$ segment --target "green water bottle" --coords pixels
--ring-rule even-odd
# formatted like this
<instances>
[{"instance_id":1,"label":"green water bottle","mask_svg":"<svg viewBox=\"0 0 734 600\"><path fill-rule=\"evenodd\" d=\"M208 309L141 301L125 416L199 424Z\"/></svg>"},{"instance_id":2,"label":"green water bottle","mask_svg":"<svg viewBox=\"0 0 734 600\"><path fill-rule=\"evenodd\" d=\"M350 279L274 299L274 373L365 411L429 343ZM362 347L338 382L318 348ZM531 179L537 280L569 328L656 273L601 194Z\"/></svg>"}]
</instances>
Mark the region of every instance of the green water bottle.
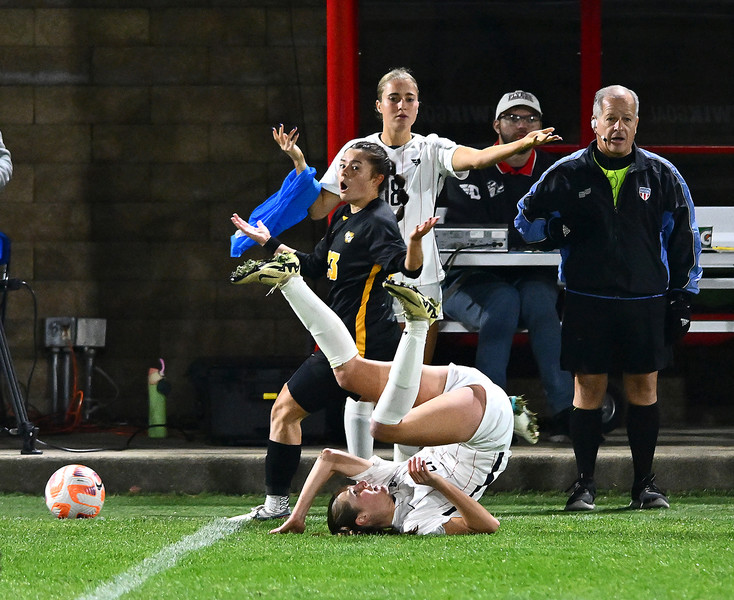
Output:
<instances>
[{"instance_id":1,"label":"green water bottle","mask_svg":"<svg viewBox=\"0 0 734 600\"><path fill-rule=\"evenodd\" d=\"M149 421L148 436L151 438L165 438L167 435L166 420L166 396L164 393L167 388L167 383L164 377L162 369L150 368L148 375L149 409Z\"/></svg>"}]
</instances>

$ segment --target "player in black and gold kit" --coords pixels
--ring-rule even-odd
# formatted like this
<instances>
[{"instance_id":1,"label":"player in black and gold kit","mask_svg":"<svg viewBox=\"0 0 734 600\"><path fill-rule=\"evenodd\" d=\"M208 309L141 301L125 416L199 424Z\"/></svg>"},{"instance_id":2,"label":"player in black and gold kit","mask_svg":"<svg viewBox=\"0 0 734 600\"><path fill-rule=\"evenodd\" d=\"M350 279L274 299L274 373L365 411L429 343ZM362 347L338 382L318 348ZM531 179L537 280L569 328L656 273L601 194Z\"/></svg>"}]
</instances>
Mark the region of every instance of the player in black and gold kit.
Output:
<instances>
[{"instance_id":1,"label":"player in black and gold kit","mask_svg":"<svg viewBox=\"0 0 734 600\"><path fill-rule=\"evenodd\" d=\"M407 248L401 237L394 215L386 203L373 200L360 211L353 213L351 204L343 205L336 210L325 236L310 254L296 252L301 264L301 273L310 279L325 276L332 283L327 299L328 304L346 325L357 343L358 350L362 356L390 355L395 349L400 333L392 307L392 299L381 285L390 273L403 272L409 277L419 275L420 268L409 272L405 267Z\"/></svg>"},{"instance_id":2,"label":"player in black and gold kit","mask_svg":"<svg viewBox=\"0 0 734 600\"><path fill-rule=\"evenodd\" d=\"M327 302L344 323L354 338L360 355L374 360L392 360L401 334L392 307L392 301L382 285L389 274L399 272L412 279L419 275L423 265L422 238L436 223L435 217L414 228L406 245L400 233L395 216L387 204L379 198L381 188L392 174L393 181L404 183L401 177L394 175L394 167L381 146L367 142L358 142L345 152L339 164L340 197L346 204L337 209L324 237L311 253L296 252L273 237L260 221L256 228L235 214L231 220L240 231L276 254L295 252L300 262L302 275L310 278L327 277L331 284ZM301 444L301 420L312 413L337 403L343 405L347 396L359 397L339 387L329 363L321 351L316 351L298 369L280 392L271 412L270 431L266 460L266 503L252 510L252 518L265 520L290 515L289 490L300 460ZM273 133L280 146L293 160L299 174L306 168L305 158L296 144L297 134L284 134L282 130ZM231 282L240 284L251 274L254 261L249 261L232 273ZM402 190L405 202L408 195Z\"/></svg>"}]
</instances>

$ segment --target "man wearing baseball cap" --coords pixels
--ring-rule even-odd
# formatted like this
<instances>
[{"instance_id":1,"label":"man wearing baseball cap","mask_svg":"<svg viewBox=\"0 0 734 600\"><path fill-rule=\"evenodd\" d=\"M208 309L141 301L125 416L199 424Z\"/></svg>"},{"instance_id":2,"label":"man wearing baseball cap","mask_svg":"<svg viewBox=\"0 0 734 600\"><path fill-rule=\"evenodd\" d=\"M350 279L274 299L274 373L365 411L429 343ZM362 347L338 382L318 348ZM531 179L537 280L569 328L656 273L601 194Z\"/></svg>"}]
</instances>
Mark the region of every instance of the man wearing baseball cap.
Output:
<instances>
[{"instance_id":1,"label":"man wearing baseball cap","mask_svg":"<svg viewBox=\"0 0 734 600\"><path fill-rule=\"evenodd\" d=\"M506 388L507 370L514 336L518 328L527 328L546 397L551 424L548 439L557 442L568 441L568 421L573 399L573 379L571 374L560 369L560 322L556 308L558 291L556 267L466 267L450 269L443 284L443 310L448 317L479 333L475 366L501 387ZM486 169L471 171L465 180L447 179L442 204L447 207L445 219L446 224L482 226L497 225L508 227L509 249L514 250L526 249L527 245L512 224L517 211L517 203L555 159L547 153L531 149ZM507 144L543 127L541 105L534 94L521 90L504 93L497 105L493 127L498 137L496 144Z\"/></svg>"},{"instance_id":2,"label":"man wearing baseball cap","mask_svg":"<svg viewBox=\"0 0 734 600\"><path fill-rule=\"evenodd\" d=\"M506 113L511 109L517 107L525 107L534 112L538 119L542 119L542 111L538 99L531 93L520 90L504 94L498 103L496 109L495 120L499 120L500 116ZM495 131L497 127L495 123Z\"/></svg>"}]
</instances>

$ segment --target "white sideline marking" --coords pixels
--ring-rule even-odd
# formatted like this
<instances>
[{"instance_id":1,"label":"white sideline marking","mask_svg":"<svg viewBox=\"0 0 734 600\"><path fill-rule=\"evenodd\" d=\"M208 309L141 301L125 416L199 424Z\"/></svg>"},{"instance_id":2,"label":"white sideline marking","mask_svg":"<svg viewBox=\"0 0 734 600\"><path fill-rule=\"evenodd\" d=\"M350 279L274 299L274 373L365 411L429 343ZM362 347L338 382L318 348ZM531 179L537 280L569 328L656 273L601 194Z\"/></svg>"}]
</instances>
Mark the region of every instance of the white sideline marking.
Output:
<instances>
[{"instance_id":1,"label":"white sideline marking","mask_svg":"<svg viewBox=\"0 0 734 600\"><path fill-rule=\"evenodd\" d=\"M92 592L79 597L77 600L114 600L143 584L147 579L172 567L184 556L190 552L202 549L212 545L219 540L235 532L240 528L241 522L231 521L224 519L218 519L212 523L206 525L194 533L187 536L175 543L163 548L151 557L146 558L139 564L118 575L109 582L101 584Z\"/></svg>"}]
</instances>

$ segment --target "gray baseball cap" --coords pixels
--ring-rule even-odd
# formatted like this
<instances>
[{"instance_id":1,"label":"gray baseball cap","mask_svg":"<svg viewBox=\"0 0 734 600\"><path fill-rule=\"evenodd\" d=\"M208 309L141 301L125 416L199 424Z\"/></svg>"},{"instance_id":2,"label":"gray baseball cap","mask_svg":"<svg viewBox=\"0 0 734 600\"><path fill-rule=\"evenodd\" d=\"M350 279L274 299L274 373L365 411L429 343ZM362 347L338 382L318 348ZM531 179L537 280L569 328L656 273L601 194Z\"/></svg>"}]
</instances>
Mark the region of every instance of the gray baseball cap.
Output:
<instances>
[{"instance_id":1,"label":"gray baseball cap","mask_svg":"<svg viewBox=\"0 0 734 600\"><path fill-rule=\"evenodd\" d=\"M524 106L535 110L542 118L542 111L538 99L531 93L520 90L515 90L517 91L507 93L503 95L497 106L496 111L495 119L499 119L499 116L511 108L518 106Z\"/></svg>"}]
</instances>

